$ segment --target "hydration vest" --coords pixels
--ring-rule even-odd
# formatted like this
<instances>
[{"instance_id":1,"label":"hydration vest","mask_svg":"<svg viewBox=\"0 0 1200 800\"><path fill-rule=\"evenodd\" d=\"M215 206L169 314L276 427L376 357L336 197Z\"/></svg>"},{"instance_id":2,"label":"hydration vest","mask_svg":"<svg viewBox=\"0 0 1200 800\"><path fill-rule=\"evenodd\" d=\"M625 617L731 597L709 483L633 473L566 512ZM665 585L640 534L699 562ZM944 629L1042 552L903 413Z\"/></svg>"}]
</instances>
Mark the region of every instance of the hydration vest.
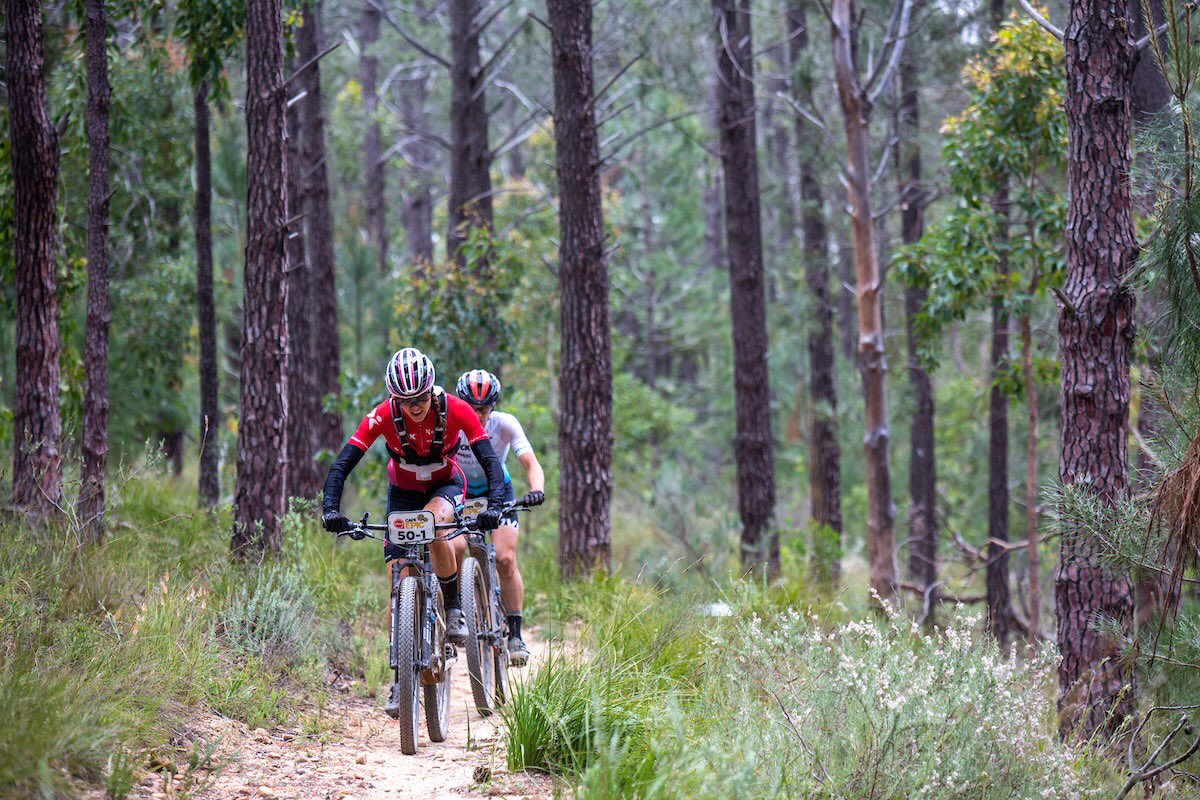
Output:
<instances>
[{"instance_id":1,"label":"hydration vest","mask_svg":"<svg viewBox=\"0 0 1200 800\"><path fill-rule=\"evenodd\" d=\"M401 450L400 454L388 451L395 460L415 465L426 465L440 463L443 459L447 418L447 398L441 387L433 387L433 410L436 414L432 441L427 455L419 455L407 430L403 413L396 398L390 398L392 418L399 439Z\"/></svg>"}]
</instances>

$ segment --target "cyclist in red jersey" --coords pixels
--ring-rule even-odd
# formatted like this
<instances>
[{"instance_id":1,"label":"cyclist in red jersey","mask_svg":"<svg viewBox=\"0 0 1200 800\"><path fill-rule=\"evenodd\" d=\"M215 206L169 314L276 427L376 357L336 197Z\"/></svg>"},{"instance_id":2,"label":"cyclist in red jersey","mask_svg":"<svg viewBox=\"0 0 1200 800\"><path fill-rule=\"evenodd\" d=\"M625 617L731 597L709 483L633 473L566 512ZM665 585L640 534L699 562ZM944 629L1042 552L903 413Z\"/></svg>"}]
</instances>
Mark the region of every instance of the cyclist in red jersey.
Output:
<instances>
[{"instance_id":1,"label":"cyclist in red jersey","mask_svg":"<svg viewBox=\"0 0 1200 800\"><path fill-rule=\"evenodd\" d=\"M461 434L487 475L489 508L478 516L478 527L492 531L500 524L499 508L504 500L504 473L488 437L469 404L435 386L435 368L429 358L415 348L405 348L395 353L389 363L385 382L390 396L364 418L331 467L324 485L322 522L327 530L336 533L354 530L353 523L339 510L345 480L375 440L383 436L390 458L389 465L388 512L430 510L440 525L453 521L454 508L462 502L465 490L463 474L453 459ZM446 611L447 639L460 646L466 645L467 629L459 598L458 569L455 555L443 531L429 547L433 567L442 585ZM384 556L388 566L400 555L390 543L384 545ZM399 709L395 687L385 710L396 717Z\"/></svg>"}]
</instances>

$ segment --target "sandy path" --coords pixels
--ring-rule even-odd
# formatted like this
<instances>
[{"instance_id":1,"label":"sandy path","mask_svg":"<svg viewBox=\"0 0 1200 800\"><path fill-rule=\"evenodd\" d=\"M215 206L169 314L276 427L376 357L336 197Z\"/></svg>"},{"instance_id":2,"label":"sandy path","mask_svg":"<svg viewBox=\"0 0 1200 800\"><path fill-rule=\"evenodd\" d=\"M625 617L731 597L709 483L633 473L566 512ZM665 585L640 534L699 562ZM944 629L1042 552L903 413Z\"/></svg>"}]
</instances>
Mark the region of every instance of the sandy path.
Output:
<instances>
[{"instance_id":1,"label":"sandy path","mask_svg":"<svg viewBox=\"0 0 1200 800\"><path fill-rule=\"evenodd\" d=\"M460 657L452 672L451 728L446 742L434 744L427 739L423 714L417 756L401 755L399 725L382 712L383 698L364 698L344 682L331 687L329 702L322 714L333 721L321 735L308 737L286 730L250 730L238 722L218 717L197 721L207 737L223 737L225 751L232 760L212 786L199 794L185 793L200 800L232 800L239 798L294 800L375 800L419 797L428 800L482 796L532 800L552 797L552 783L544 776L506 774L501 721L498 715L485 719L474 709L464 657ZM149 785L139 786L148 797L181 797L178 784L166 792L156 775ZM510 672L510 676L535 669L544 651L538 641L531 641L535 658L525 670Z\"/></svg>"}]
</instances>

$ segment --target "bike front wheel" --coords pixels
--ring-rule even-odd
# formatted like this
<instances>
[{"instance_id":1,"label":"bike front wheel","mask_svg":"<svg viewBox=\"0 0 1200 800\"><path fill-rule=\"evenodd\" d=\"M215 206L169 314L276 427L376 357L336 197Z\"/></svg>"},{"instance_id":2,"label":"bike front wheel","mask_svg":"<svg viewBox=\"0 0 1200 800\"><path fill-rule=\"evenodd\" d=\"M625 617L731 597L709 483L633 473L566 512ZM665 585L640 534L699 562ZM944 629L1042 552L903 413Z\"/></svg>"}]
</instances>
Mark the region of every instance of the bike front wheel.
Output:
<instances>
[{"instance_id":1,"label":"bike front wheel","mask_svg":"<svg viewBox=\"0 0 1200 800\"><path fill-rule=\"evenodd\" d=\"M486 583L479 561L472 556L463 560L460 576L460 598L466 619L468 634L466 657L472 692L476 707L481 715L488 716L496 710L497 704L493 686L495 663L491 633L492 610L490 606Z\"/></svg>"},{"instance_id":2,"label":"bike front wheel","mask_svg":"<svg viewBox=\"0 0 1200 800\"><path fill-rule=\"evenodd\" d=\"M428 734L431 742L442 742L446 740L449 729L449 718L451 691L451 670L450 649L444 635L446 614L441 590L438 589L431 601L436 610L436 620L426 628L429 638L427 650L430 654L431 660L440 659L439 669L442 677L437 683L423 686L425 713Z\"/></svg>"},{"instance_id":3,"label":"bike front wheel","mask_svg":"<svg viewBox=\"0 0 1200 800\"><path fill-rule=\"evenodd\" d=\"M416 667L421 655L421 635L423 603L423 594L420 582L416 577L409 576L402 579L393 607L393 646L396 657L395 679L399 702L399 716L402 754L416 755L419 723L419 674Z\"/></svg>"}]
</instances>

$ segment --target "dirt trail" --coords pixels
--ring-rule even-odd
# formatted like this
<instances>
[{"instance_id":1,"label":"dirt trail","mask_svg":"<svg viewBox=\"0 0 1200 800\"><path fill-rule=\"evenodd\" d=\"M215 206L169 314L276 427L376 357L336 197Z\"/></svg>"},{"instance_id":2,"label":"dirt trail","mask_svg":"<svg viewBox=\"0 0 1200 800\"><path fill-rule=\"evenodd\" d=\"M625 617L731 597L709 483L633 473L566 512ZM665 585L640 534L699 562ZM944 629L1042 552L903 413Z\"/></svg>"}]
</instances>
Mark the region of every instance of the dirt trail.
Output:
<instances>
[{"instance_id":1,"label":"dirt trail","mask_svg":"<svg viewBox=\"0 0 1200 800\"><path fill-rule=\"evenodd\" d=\"M482 718L473 707L465 659L461 655L453 670L451 727L447 741L436 745L428 740L422 715L418 754L414 756L401 755L399 725L382 713L383 698L364 698L344 683L333 686L323 716L336 721L323 735L308 737L285 731L250 730L235 721L217 717L204 721L208 736L223 736L232 760L212 787L199 794L197 800L220 800L276 798L280 800L377 800L403 798L438 800L445 798L482 797L535 800L552 797L552 783L544 776L506 774L500 716ZM525 670L511 670L509 676L532 672L543 657L544 649L535 639L530 642L535 656ZM155 775L157 785L145 786L149 797L178 796L174 791L166 793Z\"/></svg>"}]
</instances>

